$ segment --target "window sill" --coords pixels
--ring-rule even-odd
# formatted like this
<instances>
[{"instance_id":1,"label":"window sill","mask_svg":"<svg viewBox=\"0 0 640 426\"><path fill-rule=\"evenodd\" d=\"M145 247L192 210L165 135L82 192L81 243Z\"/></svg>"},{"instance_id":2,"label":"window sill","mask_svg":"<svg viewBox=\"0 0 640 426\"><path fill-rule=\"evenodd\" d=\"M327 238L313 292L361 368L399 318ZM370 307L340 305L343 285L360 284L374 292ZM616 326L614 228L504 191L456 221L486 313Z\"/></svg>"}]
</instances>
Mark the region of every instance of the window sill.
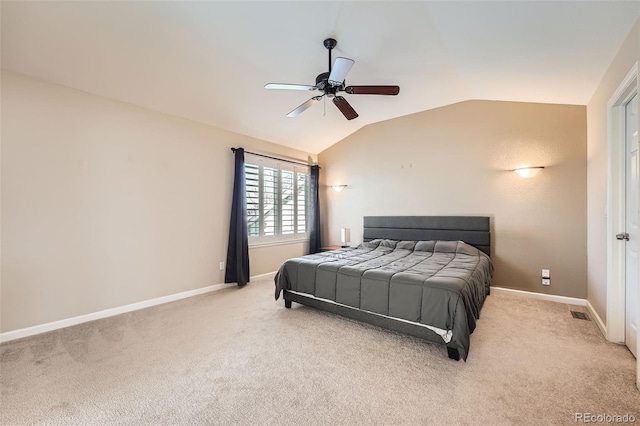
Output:
<instances>
[{"instance_id":1,"label":"window sill","mask_svg":"<svg viewBox=\"0 0 640 426\"><path fill-rule=\"evenodd\" d=\"M249 243L249 249L253 248L257 248L273 246L286 245L309 242L309 238L304 238L300 239L280 240L275 241L261 242Z\"/></svg>"}]
</instances>

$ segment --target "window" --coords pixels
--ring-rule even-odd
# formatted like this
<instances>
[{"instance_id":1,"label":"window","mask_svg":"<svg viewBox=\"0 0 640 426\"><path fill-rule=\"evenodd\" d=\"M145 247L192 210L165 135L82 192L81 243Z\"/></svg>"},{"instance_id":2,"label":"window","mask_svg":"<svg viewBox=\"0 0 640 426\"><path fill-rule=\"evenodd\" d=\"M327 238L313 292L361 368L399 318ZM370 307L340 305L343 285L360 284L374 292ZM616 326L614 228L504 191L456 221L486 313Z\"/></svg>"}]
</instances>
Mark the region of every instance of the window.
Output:
<instances>
[{"instance_id":1,"label":"window","mask_svg":"<svg viewBox=\"0 0 640 426\"><path fill-rule=\"evenodd\" d=\"M250 244L275 241L283 241L295 239L308 238L309 171L308 167L260 157L245 153L245 168L248 233Z\"/></svg>"}]
</instances>

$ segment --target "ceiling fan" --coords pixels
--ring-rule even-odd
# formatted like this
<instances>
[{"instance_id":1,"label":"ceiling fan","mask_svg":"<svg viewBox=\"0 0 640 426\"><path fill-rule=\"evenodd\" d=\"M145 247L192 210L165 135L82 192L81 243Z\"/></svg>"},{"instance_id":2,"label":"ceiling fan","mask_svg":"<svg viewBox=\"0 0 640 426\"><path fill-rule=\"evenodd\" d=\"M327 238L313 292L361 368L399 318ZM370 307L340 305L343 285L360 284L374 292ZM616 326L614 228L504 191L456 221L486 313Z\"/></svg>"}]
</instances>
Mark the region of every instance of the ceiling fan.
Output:
<instances>
[{"instance_id":1,"label":"ceiling fan","mask_svg":"<svg viewBox=\"0 0 640 426\"><path fill-rule=\"evenodd\" d=\"M339 92L345 92L349 94L392 95L397 95L399 92L399 86L378 85L358 86L346 86L344 81L346 76L356 61L348 58L340 57L336 58L332 69L331 53L332 49L336 47L337 41L332 38L326 38L323 43L329 52L329 72L322 73L317 76L315 85L270 83L265 85L265 89L296 90L311 91L317 90L323 93L313 97L286 115L294 118L318 102L324 97L333 98L333 102L342 113L348 121L358 117L358 114L347 101L343 96L338 95Z\"/></svg>"}]
</instances>

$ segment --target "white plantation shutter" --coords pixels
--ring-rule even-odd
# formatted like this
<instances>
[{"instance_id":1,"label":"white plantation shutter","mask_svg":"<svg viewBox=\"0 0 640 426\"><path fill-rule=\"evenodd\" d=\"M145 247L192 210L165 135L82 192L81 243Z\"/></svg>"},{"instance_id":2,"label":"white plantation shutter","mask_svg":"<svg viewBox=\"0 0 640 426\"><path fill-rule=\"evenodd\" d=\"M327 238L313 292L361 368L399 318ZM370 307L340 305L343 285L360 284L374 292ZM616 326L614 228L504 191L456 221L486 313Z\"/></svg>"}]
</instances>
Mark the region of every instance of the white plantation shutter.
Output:
<instances>
[{"instance_id":1,"label":"white plantation shutter","mask_svg":"<svg viewBox=\"0 0 640 426\"><path fill-rule=\"evenodd\" d=\"M308 206L309 180L309 175L307 174L297 173L297 206ZM307 226L308 208L298 208L296 212L296 220L297 232L307 233Z\"/></svg>"},{"instance_id":2,"label":"white plantation shutter","mask_svg":"<svg viewBox=\"0 0 640 426\"><path fill-rule=\"evenodd\" d=\"M294 197L294 171L281 170L282 184L281 190L282 212L282 224L281 231L282 235L291 234L295 232L294 222L295 206L296 199Z\"/></svg>"},{"instance_id":3,"label":"white plantation shutter","mask_svg":"<svg viewBox=\"0 0 640 426\"><path fill-rule=\"evenodd\" d=\"M248 232L248 237L256 237L260 235L260 197L259 174L259 166L254 164L245 163L246 193L247 214Z\"/></svg>"},{"instance_id":4,"label":"white plantation shutter","mask_svg":"<svg viewBox=\"0 0 640 426\"><path fill-rule=\"evenodd\" d=\"M262 182L263 196L262 206L263 228L263 234L269 236L276 235L278 230L279 214L278 215L279 197L278 176L279 172L277 168L263 167L263 178Z\"/></svg>"},{"instance_id":5,"label":"white plantation shutter","mask_svg":"<svg viewBox=\"0 0 640 426\"><path fill-rule=\"evenodd\" d=\"M250 154L246 154L245 174L246 178L246 189L249 243L256 243L285 240L304 238L308 238L309 168L304 166L295 166L290 163L273 160Z\"/></svg>"}]
</instances>

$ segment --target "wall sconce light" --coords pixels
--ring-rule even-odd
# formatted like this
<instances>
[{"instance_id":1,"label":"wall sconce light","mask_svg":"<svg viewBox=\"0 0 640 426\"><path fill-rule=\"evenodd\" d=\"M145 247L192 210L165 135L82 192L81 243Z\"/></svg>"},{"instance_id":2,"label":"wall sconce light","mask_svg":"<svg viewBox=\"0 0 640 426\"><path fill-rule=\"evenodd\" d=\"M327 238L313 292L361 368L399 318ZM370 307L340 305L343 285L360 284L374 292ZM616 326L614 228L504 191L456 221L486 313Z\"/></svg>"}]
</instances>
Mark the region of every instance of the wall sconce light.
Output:
<instances>
[{"instance_id":1,"label":"wall sconce light","mask_svg":"<svg viewBox=\"0 0 640 426\"><path fill-rule=\"evenodd\" d=\"M343 248L348 247L348 245L350 241L350 228L341 228L341 244Z\"/></svg>"},{"instance_id":2,"label":"wall sconce light","mask_svg":"<svg viewBox=\"0 0 640 426\"><path fill-rule=\"evenodd\" d=\"M336 185L331 185L331 187L334 191L339 192L340 192L348 185L344 184L340 184Z\"/></svg>"},{"instance_id":3,"label":"wall sconce light","mask_svg":"<svg viewBox=\"0 0 640 426\"><path fill-rule=\"evenodd\" d=\"M544 168L545 167L539 166L537 167L528 167L513 169L512 171L516 172L520 177L525 178L531 178L538 174L538 172Z\"/></svg>"}]
</instances>

